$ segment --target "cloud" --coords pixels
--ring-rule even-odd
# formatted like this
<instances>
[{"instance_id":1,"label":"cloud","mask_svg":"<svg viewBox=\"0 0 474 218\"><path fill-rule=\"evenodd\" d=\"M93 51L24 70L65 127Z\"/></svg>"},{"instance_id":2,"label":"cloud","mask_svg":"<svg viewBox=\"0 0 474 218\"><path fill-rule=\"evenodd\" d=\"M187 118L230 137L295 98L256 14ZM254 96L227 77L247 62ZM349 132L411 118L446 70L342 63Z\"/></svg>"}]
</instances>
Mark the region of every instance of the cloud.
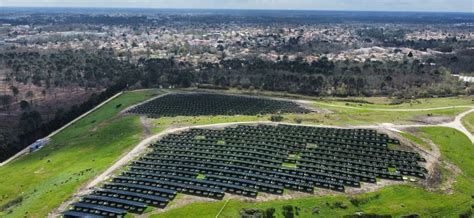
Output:
<instances>
[{"instance_id":1,"label":"cloud","mask_svg":"<svg viewBox=\"0 0 474 218\"><path fill-rule=\"evenodd\" d=\"M246 9L297 9L320 10L358 10L369 11L373 10L380 11L442 11L465 12L474 12L474 0L19 0L0 0L0 6L21 6L66 7L123 7L164 8L211 8Z\"/></svg>"}]
</instances>

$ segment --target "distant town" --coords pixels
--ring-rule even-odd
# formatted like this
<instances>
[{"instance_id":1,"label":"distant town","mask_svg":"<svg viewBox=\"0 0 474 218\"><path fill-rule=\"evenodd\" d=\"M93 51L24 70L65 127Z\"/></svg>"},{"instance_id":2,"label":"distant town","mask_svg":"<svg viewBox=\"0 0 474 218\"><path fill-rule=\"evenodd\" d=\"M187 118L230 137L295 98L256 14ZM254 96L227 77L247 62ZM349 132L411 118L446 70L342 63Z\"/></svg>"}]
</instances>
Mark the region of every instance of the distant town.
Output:
<instances>
[{"instance_id":1,"label":"distant town","mask_svg":"<svg viewBox=\"0 0 474 218\"><path fill-rule=\"evenodd\" d=\"M401 61L411 54L415 58L425 60L446 53L451 53L463 48L470 47L474 38L473 26L469 23L428 23L414 23L409 25L391 24L381 24L375 21L363 22L306 23L302 15L296 22L282 23L278 25L271 21L245 23L234 22L231 15L219 23L194 23L193 19L214 19L209 15L204 14L174 15L179 19L175 20L168 14L146 14L78 15L44 15L28 14L5 18L9 13L4 13L0 29L1 36L0 43L5 50L22 50L36 51L113 49L119 57L136 59L143 58L171 58L196 65L204 62L217 63L223 59L239 59L255 57L272 61L280 60L284 57L290 60L301 58L310 62L326 56L329 60L380 61ZM129 20L138 20L138 23L128 24ZM26 24L29 20L33 24Z\"/></svg>"}]
</instances>

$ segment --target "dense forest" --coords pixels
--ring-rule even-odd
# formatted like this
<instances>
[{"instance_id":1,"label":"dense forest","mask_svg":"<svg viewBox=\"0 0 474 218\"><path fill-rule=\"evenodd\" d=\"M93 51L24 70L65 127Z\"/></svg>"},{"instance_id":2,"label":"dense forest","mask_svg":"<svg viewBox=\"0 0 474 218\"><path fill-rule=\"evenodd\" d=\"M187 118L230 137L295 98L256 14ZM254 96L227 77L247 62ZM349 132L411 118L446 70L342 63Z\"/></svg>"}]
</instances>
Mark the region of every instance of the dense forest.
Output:
<instances>
[{"instance_id":1,"label":"dense forest","mask_svg":"<svg viewBox=\"0 0 474 218\"><path fill-rule=\"evenodd\" d=\"M0 62L7 70L6 80L13 80L25 84L31 83L37 86L44 86L45 88L56 87L68 87L71 85L78 85L82 87L107 87L115 83L117 79L124 78L136 78L140 76L132 75L139 72L134 65L118 60L111 50L100 50L97 52L87 52L82 50L78 51L67 50L62 52L56 53L41 54L37 52L10 52L0 54Z\"/></svg>"},{"instance_id":2,"label":"dense forest","mask_svg":"<svg viewBox=\"0 0 474 218\"><path fill-rule=\"evenodd\" d=\"M217 63L201 63L197 66L171 59L140 59L136 64L126 60L121 60L110 50L101 50L95 53L68 50L59 53L43 54L35 52L26 52L22 53L14 52L0 54L0 63L8 69L7 80L13 80L26 84L31 83L37 86L53 87L67 87L73 84L85 87L108 87L122 80L128 81L130 86L146 88L151 87L188 87L202 85L209 85L217 87L231 87L247 89L257 89L314 95L333 96L376 96L380 95L404 98L419 97L446 96L460 94L466 94L471 91L468 87L451 76L451 72L440 65L430 64L436 60L422 61L408 57L403 61L374 61L356 62L347 60L343 61L331 61L324 57L309 63L300 58L289 60L286 56L282 56L277 62L267 61L256 58L243 59L223 59ZM453 69L460 61L455 60L466 56L454 57L449 56L438 60ZM467 67L472 67L470 63L466 63ZM457 66L462 69L466 67Z\"/></svg>"}]
</instances>

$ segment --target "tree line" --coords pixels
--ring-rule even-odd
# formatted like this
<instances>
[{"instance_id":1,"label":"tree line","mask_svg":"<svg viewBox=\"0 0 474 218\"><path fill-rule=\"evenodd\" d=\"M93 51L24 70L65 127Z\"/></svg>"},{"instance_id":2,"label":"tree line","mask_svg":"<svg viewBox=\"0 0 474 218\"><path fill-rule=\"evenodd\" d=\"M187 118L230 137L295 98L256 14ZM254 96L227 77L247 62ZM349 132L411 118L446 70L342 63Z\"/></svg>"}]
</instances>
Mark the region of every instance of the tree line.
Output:
<instances>
[{"instance_id":1,"label":"tree line","mask_svg":"<svg viewBox=\"0 0 474 218\"><path fill-rule=\"evenodd\" d=\"M76 51L68 50L56 53L20 52L12 52L0 53L0 62L6 70L8 80L45 87L67 87L72 85L97 88L108 88L102 94L92 96L89 100L72 108L66 112L59 110L53 120L46 122L39 113L33 110L26 110L19 118L20 124L17 137L0 133L0 160L5 159L37 139L48 134L126 87L131 88L192 87L253 89L294 93L317 96L389 96L401 98L448 96L462 94L472 94L474 89L471 85L459 81L451 75L450 71L442 67L408 57L404 61L392 62L371 61L359 62L347 60L341 61L333 61L323 57L316 61L308 62L301 57L291 61L287 56L282 56L275 62L255 58L239 59L222 59L216 63L201 63L197 66L171 58L167 59L140 59L136 62L121 58L111 50L104 49L96 52ZM13 97L15 89L11 89Z\"/></svg>"},{"instance_id":2,"label":"tree line","mask_svg":"<svg viewBox=\"0 0 474 218\"><path fill-rule=\"evenodd\" d=\"M197 66L171 58L167 59L150 59L142 58L135 62L120 58L112 50L104 49L96 52L76 51L67 50L58 53L42 54L35 52L18 52L0 53L0 62L7 70L6 79L47 88L54 87L69 87L73 85L90 88L110 87L120 81L127 81L133 87L188 87L202 85L209 85L217 87L229 87L275 91L282 91L310 95L333 96L376 96L380 95L398 97L421 97L444 96L463 94L468 94L469 88L451 76L451 71L439 64L431 64L436 61L452 68L459 66L459 60L454 56L436 60L432 58L427 61L418 60L408 55L403 61L370 61L360 62L348 60L334 61L324 57L312 62L307 62L301 57L291 60L286 56L280 56L276 62L250 57L246 59L222 59L216 63L202 62Z\"/></svg>"}]
</instances>

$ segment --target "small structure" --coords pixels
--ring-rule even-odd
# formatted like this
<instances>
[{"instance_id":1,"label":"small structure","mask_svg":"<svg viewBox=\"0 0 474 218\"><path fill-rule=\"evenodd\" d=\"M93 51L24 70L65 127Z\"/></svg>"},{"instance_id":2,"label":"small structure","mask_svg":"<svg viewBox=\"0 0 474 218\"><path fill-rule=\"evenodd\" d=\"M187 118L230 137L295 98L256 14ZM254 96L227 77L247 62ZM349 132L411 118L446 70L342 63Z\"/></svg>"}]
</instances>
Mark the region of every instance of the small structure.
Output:
<instances>
[{"instance_id":1,"label":"small structure","mask_svg":"<svg viewBox=\"0 0 474 218\"><path fill-rule=\"evenodd\" d=\"M50 139L48 138L44 138L40 139L33 143L29 146L30 150L30 153L35 152L39 150L43 147L49 143Z\"/></svg>"},{"instance_id":2,"label":"small structure","mask_svg":"<svg viewBox=\"0 0 474 218\"><path fill-rule=\"evenodd\" d=\"M473 83L474 83L474 76L465 76L457 74L453 74L454 77L458 77L459 79L460 80L464 82Z\"/></svg>"}]
</instances>

